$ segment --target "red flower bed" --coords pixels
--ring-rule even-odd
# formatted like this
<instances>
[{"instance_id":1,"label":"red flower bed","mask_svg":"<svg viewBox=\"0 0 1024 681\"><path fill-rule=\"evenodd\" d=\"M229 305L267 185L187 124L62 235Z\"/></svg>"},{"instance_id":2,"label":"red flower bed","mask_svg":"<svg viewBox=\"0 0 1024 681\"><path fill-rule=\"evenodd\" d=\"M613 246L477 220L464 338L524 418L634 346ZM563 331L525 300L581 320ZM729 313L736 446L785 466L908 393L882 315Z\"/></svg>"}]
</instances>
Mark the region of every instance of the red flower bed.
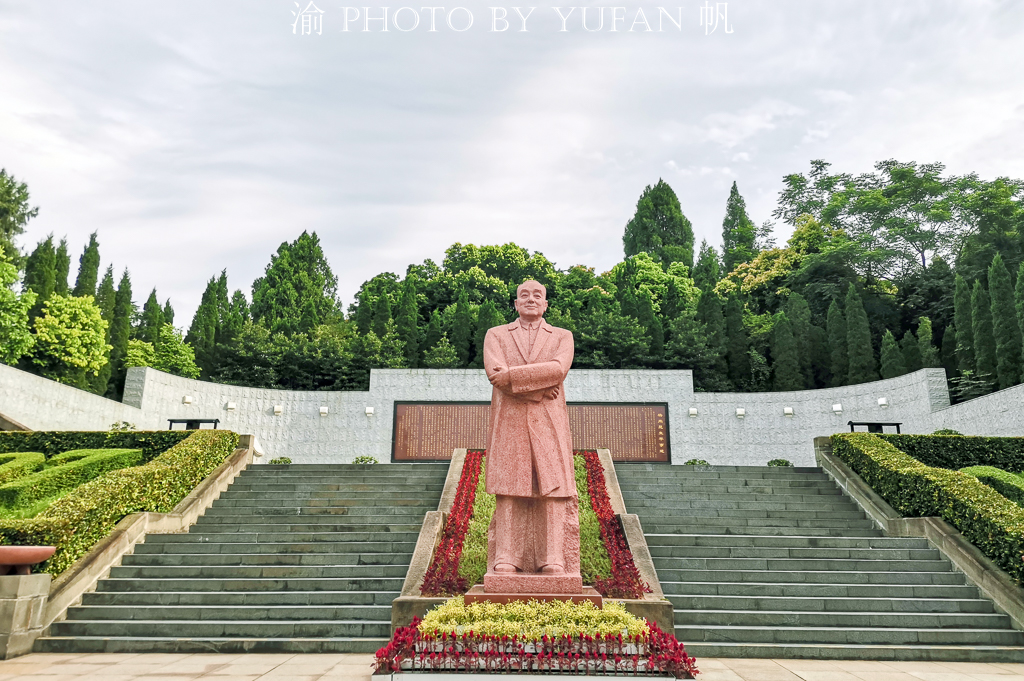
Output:
<instances>
[{"instance_id":1,"label":"red flower bed","mask_svg":"<svg viewBox=\"0 0 1024 681\"><path fill-rule=\"evenodd\" d=\"M698 672L695 659L686 655L683 645L652 622L646 635L627 637L621 635L565 637L544 637L540 640L524 640L517 637L478 635L471 631L458 635L443 633L424 634L418 630L419 619L414 619L411 626L398 629L389 644L376 652L376 673L408 671L424 671L522 673L544 673L556 671L592 675L659 676L670 674L676 678L692 679Z\"/></svg>"},{"instance_id":2,"label":"red flower bed","mask_svg":"<svg viewBox=\"0 0 1024 681\"><path fill-rule=\"evenodd\" d=\"M455 499L431 563L425 575L421 593L425 596L435 596L465 593L468 588L465 579L458 575L459 562L466 534L472 514L484 450L469 450L466 455Z\"/></svg>"},{"instance_id":3,"label":"red flower bed","mask_svg":"<svg viewBox=\"0 0 1024 681\"><path fill-rule=\"evenodd\" d=\"M644 593L651 592L650 586L642 580L639 572L636 567L619 519L612 509L606 488L602 465L598 453L592 449L580 452L584 458L587 474L587 483L592 505L600 524L601 536L611 561L611 576L606 579L596 579L594 586L603 596L615 598L643 598Z\"/></svg>"}]
</instances>

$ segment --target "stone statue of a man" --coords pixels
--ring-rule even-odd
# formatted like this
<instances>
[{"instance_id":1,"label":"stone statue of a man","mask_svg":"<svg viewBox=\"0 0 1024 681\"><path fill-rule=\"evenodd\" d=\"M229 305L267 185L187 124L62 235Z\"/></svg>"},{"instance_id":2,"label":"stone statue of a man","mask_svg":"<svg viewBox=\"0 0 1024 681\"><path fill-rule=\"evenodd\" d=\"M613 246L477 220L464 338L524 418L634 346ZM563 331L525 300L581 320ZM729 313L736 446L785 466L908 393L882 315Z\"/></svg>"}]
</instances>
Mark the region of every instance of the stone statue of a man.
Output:
<instances>
[{"instance_id":1,"label":"stone statue of a man","mask_svg":"<svg viewBox=\"0 0 1024 681\"><path fill-rule=\"evenodd\" d=\"M520 317L513 323L489 329L484 342L484 368L493 387L487 448L486 491L496 495L496 508L489 531L488 554L488 574L539 573L545 575L579 575L579 526L572 444L563 385L573 359L574 343L571 331L550 326L542 319L548 305L545 286L531 279L518 286L515 306Z\"/></svg>"}]
</instances>

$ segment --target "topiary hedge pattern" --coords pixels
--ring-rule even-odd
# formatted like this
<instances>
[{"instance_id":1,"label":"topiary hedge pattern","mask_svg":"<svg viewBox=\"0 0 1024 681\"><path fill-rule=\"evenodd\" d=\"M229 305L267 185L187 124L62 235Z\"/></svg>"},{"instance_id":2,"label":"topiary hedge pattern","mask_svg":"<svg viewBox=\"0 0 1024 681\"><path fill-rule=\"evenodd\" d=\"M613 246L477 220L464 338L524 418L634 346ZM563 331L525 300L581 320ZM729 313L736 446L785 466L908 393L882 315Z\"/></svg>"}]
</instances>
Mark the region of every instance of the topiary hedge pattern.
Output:
<instances>
[{"instance_id":1,"label":"topiary hedge pattern","mask_svg":"<svg viewBox=\"0 0 1024 681\"><path fill-rule=\"evenodd\" d=\"M972 466L991 466L1012 472L1024 472L1024 438L1000 437L983 437L952 435L930 435L887 434L878 436L925 465L956 470Z\"/></svg>"},{"instance_id":2,"label":"topiary hedge pattern","mask_svg":"<svg viewBox=\"0 0 1024 681\"><path fill-rule=\"evenodd\" d=\"M43 468L45 461L45 455L39 452L19 452L17 453L0 454L0 485L2 485L35 472Z\"/></svg>"},{"instance_id":3,"label":"topiary hedge pattern","mask_svg":"<svg viewBox=\"0 0 1024 681\"><path fill-rule=\"evenodd\" d=\"M906 517L940 516L961 533L1019 583L1024 577L1024 510L978 479L963 472L929 466L895 447L890 437L864 433L843 433L832 436L833 453L846 463L899 513Z\"/></svg>"},{"instance_id":4,"label":"topiary hedge pattern","mask_svg":"<svg viewBox=\"0 0 1024 681\"><path fill-rule=\"evenodd\" d=\"M120 520L131 513L144 511L169 512L234 451L238 441L238 434L223 430L186 431L186 438L146 464L109 472L77 488L56 501L36 517L31 519L0 521L0 543L10 545L53 545L57 547L56 555L36 569L56 575L64 571L111 531Z\"/></svg>"},{"instance_id":5,"label":"topiary hedge pattern","mask_svg":"<svg viewBox=\"0 0 1024 681\"><path fill-rule=\"evenodd\" d=\"M1024 480L1019 476L991 466L974 466L961 469L962 472L977 478L983 483L991 487L1008 499L1020 506L1024 506Z\"/></svg>"},{"instance_id":6,"label":"topiary hedge pattern","mask_svg":"<svg viewBox=\"0 0 1024 681\"><path fill-rule=\"evenodd\" d=\"M137 449L99 449L97 450L73 450L52 458L42 470L0 486L0 506L8 509L27 506L35 502L61 495L107 472L140 464L142 460L142 451Z\"/></svg>"},{"instance_id":7,"label":"topiary hedge pattern","mask_svg":"<svg viewBox=\"0 0 1024 681\"><path fill-rule=\"evenodd\" d=\"M143 461L149 461L190 436L192 431L143 431L121 432L91 431L14 431L0 432L0 452L42 452L49 458L66 451L82 449L142 449Z\"/></svg>"}]
</instances>

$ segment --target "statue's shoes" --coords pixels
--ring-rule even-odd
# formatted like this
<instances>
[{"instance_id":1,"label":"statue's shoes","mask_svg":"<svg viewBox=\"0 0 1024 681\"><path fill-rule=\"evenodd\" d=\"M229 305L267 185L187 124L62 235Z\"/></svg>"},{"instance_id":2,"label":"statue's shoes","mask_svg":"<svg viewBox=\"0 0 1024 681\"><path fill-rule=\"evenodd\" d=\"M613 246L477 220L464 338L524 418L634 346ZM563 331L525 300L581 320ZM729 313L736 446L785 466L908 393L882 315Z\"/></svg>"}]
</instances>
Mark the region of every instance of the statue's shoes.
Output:
<instances>
[{"instance_id":1,"label":"statue's shoes","mask_svg":"<svg viewBox=\"0 0 1024 681\"><path fill-rule=\"evenodd\" d=\"M559 565L554 564L550 564L544 566L541 570L541 574L552 575L564 575L565 571L563 567Z\"/></svg>"},{"instance_id":2,"label":"statue's shoes","mask_svg":"<svg viewBox=\"0 0 1024 681\"><path fill-rule=\"evenodd\" d=\"M516 567L511 564L503 563L505 564L496 564L493 569L494 573L499 574L512 574L516 573Z\"/></svg>"}]
</instances>

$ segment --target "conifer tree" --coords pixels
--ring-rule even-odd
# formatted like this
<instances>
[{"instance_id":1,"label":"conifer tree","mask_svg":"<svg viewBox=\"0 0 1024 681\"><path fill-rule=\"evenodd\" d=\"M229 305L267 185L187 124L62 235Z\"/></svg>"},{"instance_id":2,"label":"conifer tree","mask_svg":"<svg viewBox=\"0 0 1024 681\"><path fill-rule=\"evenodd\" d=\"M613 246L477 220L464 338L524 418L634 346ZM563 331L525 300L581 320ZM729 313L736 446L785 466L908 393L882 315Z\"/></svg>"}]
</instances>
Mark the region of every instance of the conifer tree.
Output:
<instances>
[{"instance_id":1,"label":"conifer tree","mask_svg":"<svg viewBox=\"0 0 1024 681\"><path fill-rule=\"evenodd\" d=\"M950 324L946 329L943 335L941 349L941 360L948 378L954 378L957 374L956 339L956 331L955 324Z\"/></svg>"},{"instance_id":2,"label":"conifer tree","mask_svg":"<svg viewBox=\"0 0 1024 681\"><path fill-rule=\"evenodd\" d=\"M459 366L464 367L468 365L470 358L470 340L473 334L474 328L472 313L466 289L464 287L460 292L456 305L452 333L452 344L456 351L459 361Z\"/></svg>"},{"instance_id":3,"label":"conifer tree","mask_svg":"<svg viewBox=\"0 0 1024 681\"><path fill-rule=\"evenodd\" d=\"M137 332L137 338L154 345L158 344L162 328L164 324L163 311L157 299L156 289L154 288L144 305L140 322Z\"/></svg>"},{"instance_id":4,"label":"conifer tree","mask_svg":"<svg viewBox=\"0 0 1024 681\"><path fill-rule=\"evenodd\" d=\"M936 368L941 367L941 360L938 351L933 344L932 339L933 334L931 320L927 317L920 317L917 333L917 338L920 350L922 368Z\"/></svg>"},{"instance_id":5,"label":"conifer tree","mask_svg":"<svg viewBox=\"0 0 1024 681\"><path fill-rule=\"evenodd\" d=\"M358 333L363 335L372 330L373 324L373 309L369 299L366 300L360 299L356 307L354 315L354 320Z\"/></svg>"},{"instance_id":6,"label":"conifer tree","mask_svg":"<svg viewBox=\"0 0 1024 681\"><path fill-rule=\"evenodd\" d=\"M221 333L218 337L218 343L228 344L234 341L242 332L246 324L251 318L248 302L244 293L236 288L228 305L228 310L226 318L222 323Z\"/></svg>"},{"instance_id":7,"label":"conifer tree","mask_svg":"<svg viewBox=\"0 0 1024 681\"><path fill-rule=\"evenodd\" d=\"M95 302L100 311L101 317L107 323L105 331L104 347L110 346L111 331L113 323L116 294L114 283L112 266L108 266L98 287ZM96 375L89 380L91 392L101 395L105 395L112 375L112 365L109 359L111 351L105 350L105 356L107 360L100 368Z\"/></svg>"},{"instance_id":8,"label":"conifer tree","mask_svg":"<svg viewBox=\"0 0 1024 681\"><path fill-rule=\"evenodd\" d=\"M53 295L55 289L56 273L56 254L53 244L53 238L50 234L46 239L42 239L27 259L25 265L24 288L36 293L36 300L29 312L29 323L32 324L36 318L40 316L46 301Z\"/></svg>"},{"instance_id":9,"label":"conifer tree","mask_svg":"<svg viewBox=\"0 0 1024 681\"><path fill-rule=\"evenodd\" d=\"M407 366L412 367L418 367L420 351L418 342L419 338L418 323L419 319L416 275L408 274L403 282L401 298L396 319L396 325L399 336L403 342Z\"/></svg>"},{"instance_id":10,"label":"conifer tree","mask_svg":"<svg viewBox=\"0 0 1024 681\"><path fill-rule=\"evenodd\" d=\"M377 336L382 339L386 332L387 323L392 320L392 311L390 301L387 295L382 293L374 305L373 316L372 329Z\"/></svg>"},{"instance_id":11,"label":"conifer tree","mask_svg":"<svg viewBox=\"0 0 1024 681\"><path fill-rule=\"evenodd\" d=\"M649 344L649 355L656 360L660 360L664 354L664 328L660 320L655 313L652 299L650 293L645 290L641 290L638 296L638 320L645 329Z\"/></svg>"},{"instance_id":12,"label":"conifer tree","mask_svg":"<svg viewBox=\"0 0 1024 681\"><path fill-rule=\"evenodd\" d=\"M437 342L426 351L424 358L424 365L429 368L455 368L459 366L459 361L457 353L455 349L448 339L447 334L441 334Z\"/></svg>"},{"instance_id":13,"label":"conifer tree","mask_svg":"<svg viewBox=\"0 0 1024 681\"><path fill-rule=\"evenodd\" d=\"M671 277L666 287L666 292L661 304L661 308L659 317L662 322L663 329L667 325L680 313L684 310L685 304L680 294L678 286L675 279ZM665 335L667 336L667 328Z\"/></svg>"},{"instance_id":14,"label":"conifer tree","mask_svg":"<svg viewBox=\"0 0 1024 681\"><path fill-rule=\"evenodd\" d=\"M805 379L799 361L797 344L794 338L792 327L785 313L780 311L776 316L772 333L772 350L774 377L773 387L775 391L782 391L799 390L805 388Z\"/></svg>"},{"instance_id":15,"label":"conifer tree","mask_svg":"<svg viewBox=\"0 0 1024 681\"><path fill-rule=\"evenodd\" d=\"M751 369L749 353L749 338L743 322L744 305L738 294L733 293L727 298L725 309L725 320L727 343L727 356L729 371L729 378L737 389L740 389L751 381Z\"/></svg>"},{"instance_id":16,"label":"conifer tree","mask_svg":"<svg viewBox=\"0 0 1024 681\"><path fill-rule=\"evenodd\" d=\"M281 244L266 269L264 275L253 282L250 312L253 322L260 322L273 333L280 332L286 333L305 332L318 325L326 322L336 309L337 279L326 260L316 233L303 232L294 242Z\"/></svg>"},{"instance_id":17,"label":"conifer tree","mask_svg":"<svg viewBox=\"0 0 1024 681\"><path fill-rule=\"evenodd\" d=\"M484 351L484 343L487 331L491 328L501 325L506 322L492 302L486 301L479 308L477 317L475 337L475 355L473 363L474 367L480 368L484 367L483 355Z\"/></svg>"},{"instance_id":18,"label":"conifer tree","mask_svg":"<svg viewBox=\"0 0 1024 681\"><path fill-rule=\"evenodd\" d=\"M815 337L812 331L811 315L807 300L798 293L791 293L785 305L786 316L790 324L797 349L797 355L804 383L803 387L809 389L814 387L814 377L813 362L815 355L814 343Z\"/></svg>"},{"instance_id":19,"label":"conifer tree","mask_svg":"<svg viewBox=\"0 0 1024 681\"><path fill-rule=\"evenodd\" d=\"M70 257L68 251L67 238L62 238L55 252L55 274L54 293L58 295L67 296L69 293L69 286L68 281L70 270Z\"/></svg>"},{"instance_id":20,"label":"conifer tree","mask_svg":"<svg viewBox=\"0 0 1024 681\"><path fill-rule=\"evenodd\" d=\"M218 324L219 320L217 299L218 295L218 280L211 277L202 296L200 304L196 310L190 327L184 340L194 348L196 363L199 367L204 378L209 377L216 368L216 347Z\"/></svg>"},{"instance_id":21,"label":"conifer tree","mask_svg":"<svg viewBox=\"0 0 1024 681\"><path fill-rule=\"evenodd\" d=\"M920 370L923 366L923 359L921 353L921 346L916 336L909 328L905 333L900 342L902 352L904 360L904 364L908 372L912 372Z\"/></svg>"},{"instance_id":22,"label":"conifer tree","mask_svg":"<svg viewBox=\"0 0 1024 681\"><path fill-rule=\"evenodd\" d=\"M706 293L712 290L721 278L719 257L715 249L708 244L704 239L701 244L696 264L693 269L693 279L695 284L702 292Z\"/></svg>"},{"instance_id":23,"label":"conifer tree","mask_svg":"<svg viewBox=\"0 0 1024 681\"><path fill-rule=\"evenodd\" d=\"M827 388L831 382L831 354L828 333L824 328L812 324L810 328L813 378L813 388Z\"/></svg>"},{"instance_id":24,"label":"conifer tree","mask_svg":"<svg viewBox=\"0 0 1024 681\"><path fill-rule=\"evenodd\" d=\"M397 325L393 319L389 319L385 326L385 332L381 339L381 348L378 365L382 368L405 368L408 366L405 355L404 346L397 331Z\"/></svg>"},{"instance_id":25,"label":"conifer tree","mask_svg":"<svg viewBox=\"0 0 1024 681\"><path fill-rule=\"evenodd\" d=\"M634 217L627 223L623 237L624 253L629 257L645 251L665 268L673 262L681 262L689 268L693 268L693 257L694 237L691 223L683 214L676 194L667 183L660 179L656 185L646 187L638 201Z\"/></svg>"},{"instance_id":26,"label":"conifer tree","mask_svg":"<svg viewBox=\"0 0 1024 681\"><path fill-rule=\"evenodd\" d=\"M79 297L90 295L95 296L99 277L100 258L98 249L97 232L92 232L89 242L84 249L79 261L79 266L75 286L73 290L73 295Z\"/></svg>"},{"instance_id":27,"label":"conifer tree","mask_svg":"<svg viewBox=\"0 0 1024 681\"><path fill-rule=\"evenodd\" d=\"M164 306L163 311L163 318L165 324L169 324L173 326L174 315L174 311L169 299L167 299Z\"/></svg>"},{"instance_id":28,"label":"conifer tree","mask_svg":"<svg viewBox=\"0 0 1024 681\"><path fill-rule=\"evenodd\" d=\"M437 345L443 336L447 337L440 309L436 309L432 311L426 332L424 338L424 347L429 350Z\"/></svg>"},{"instance_id":29,"label":"conifer tree","mask_svg":"<svg viewBox=\"0 0 1024 681\"><path fill-rule=\"evenodd\" d=\"M124 362L127 352L132 318L134 311L131 283L129 272L125 269L120 280L115 297L114 312L110 335L110 363L112 367L112 379L107 391L116 397L122 395L126 372Z\"/></svg>"},{"instance_id":30,"label":"conifer tree","mask_svg":"<svg viewBox=\"0 0 1024 681\"><path fill-rule=\"evenodd\" d=\"M975 378L996 380L996 348L993 326L990 296L979 280L975 280L972 292L972 309L973 335L976 366Z\"/></svg>"},{"instance_id":31,"label":"conifer tree","mask_svg":"<svg viewBox=\"0 0 1024 681\"><path fill-rule=\"evenodd\" d=\"M1007 269L1004 264L1001 254L997 252L993 259L988 271L988 278L996 358L996 373L999 389L1004 389L1017 384L1021 381L1022 340L1015 307L1014 292Z\"/></svg>"},{"instance_id":32,"label":"conifer tree","mask_svg":"<svg viewBox=\"0 0 1024 681\"><path fill-rule=\"evenodd\" d=\"M723 379L729 375L729 367L727 361L728 338L721 300L718 295L712 290L702 294L698 301L696 312L697 321L704 325L709 349L713 356L713 373Z\"/></svg>"},{"instance_id":33,"label":"conifer tree","mask_svg":"<svg viewBox=\"0 0 1024 681\"><path fill-rule=\"evenodd\" d=\"M901 350L896 340L891 331L886 330L882 340L881 349L881 378L886 379L893 378L907 373L906 367Z\"/></svg>"},{"instance_id":34,"label":"conifer tree","mask_svg":"<svg viewBox=\"0 0 1024 681\"><path fill-rule=\"evenodd\" d=\"M847 344L850 367L848 377L848 383L852 385L879 379L875 357L872 349L869 322L863 304L854 284L851 283L847 293L845 306L847 326Z\"/></svg>"},{"instance_id":35,"label":"conifer tree","mask_svg":"<svg viewBox=\"0 0 1024 681\"><path fill-rule=\"evenodd\" d=\"M847 327L845 315L837 301L833 299L828 309L827 316L827 329L829 345L831 349L830 357L831 375L831 387L846 385L849 372L849 362L847 346Z\"/></svg>"},{"instance_id":36,"label":"conifer tree","mask_svg":"<svg viewBox=\"0 0 1024 681\"><path fill-rule=\"evenodd\" d=\"M961 374L967 371L976 372L976 362L973 335L972 295L970 286L962 276L957 274L955 278L954 311L954 325L956 329L956 347L957 365Z\"/></svg>"},{"instance_id":37,"label":"conifer tree","mask_svg":"<svg viewBox=\"0 0 1024 681\"><path fill-rule=\"evenodd\" d=\"M756 228L746 213L745 201L738 191L737 185L734 180L727 202L726 213L723 223L723 263L725 273L731 272L738 264L749 262L756 254Z\"/></svg>"}]
</instances>

